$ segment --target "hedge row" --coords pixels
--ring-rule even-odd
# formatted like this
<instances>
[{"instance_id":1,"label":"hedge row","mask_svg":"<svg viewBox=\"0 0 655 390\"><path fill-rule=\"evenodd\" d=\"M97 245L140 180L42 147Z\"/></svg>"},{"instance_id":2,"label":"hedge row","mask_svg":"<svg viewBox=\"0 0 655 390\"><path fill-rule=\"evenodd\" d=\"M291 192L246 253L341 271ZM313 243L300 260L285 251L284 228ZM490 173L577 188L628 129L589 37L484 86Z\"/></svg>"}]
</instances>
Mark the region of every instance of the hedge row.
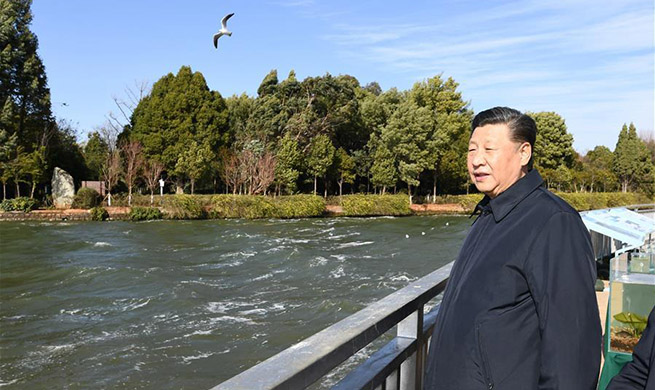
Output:
<instances>
[{"instance_id":1,"label":"hedge row","mask_svg":"<svg viewBox=\"0 0 655 390\"><path fill-rule=\"evenodd\" d=\"M388 215L393 216L410 215L411 212L408 195L344 195L342 202L343 214L347 216L373 216Z\"/></svg>"},{"instance_id":2,"label":"hedge row","mask_svg":"<svg viewBox=\"0 0 655 390\"><path fill-rule=\"evenodd\" d=\"M0 204L0 210L8 212L11 211L15 211L30 212L38 207L38 201L34 199L25 197L20 197L16 198L3 200Z\"/></svg>"},{"instance_id":3,"label":"hedge row","mask_svg":"<svg viewBox=\"0 0 655 390\"><path fill-rule=\"evenodd\" d=\"M303 195L282 196L274 198L259 196L235 195L217 195L212 198L209 214L210 218L244 218L249 219L272 218L278 218L283 219L290 218L317 217L323 215L325 208L325 201L321 196Z\"/></svg>"},{"instance_id":4,"label":"hedge row","mask_svg":"<svg viewBox=\"0 0 655 390\"><path fill-rule=\"evenodd\" d=\"M604 193L600 192L590 193L567 193L555 192L555 194L563 199L578 211L616 207L655 202L655 199L649 199L646 195L639 193L626 193L616 192ZM474 209L476 204L483 198L483 194L471 194L467 195L449 195L437 198L437 203L453 203L461 205L464 209L470 212Z\"/></svg>"},{"instance_id":5,"label":"hedge row","mask_svg":"<svg viewBox=\"0 0 655 390\"><path fill-rule=\"evenodd\" d=\"M616 207L648 203L653 203L654 199L649 199L646 195L639 193L630 193L614 192L606 193L599 192L595 193L555 193L567 202L577 210L580 211Z\"/></svg>"}]
</instances>

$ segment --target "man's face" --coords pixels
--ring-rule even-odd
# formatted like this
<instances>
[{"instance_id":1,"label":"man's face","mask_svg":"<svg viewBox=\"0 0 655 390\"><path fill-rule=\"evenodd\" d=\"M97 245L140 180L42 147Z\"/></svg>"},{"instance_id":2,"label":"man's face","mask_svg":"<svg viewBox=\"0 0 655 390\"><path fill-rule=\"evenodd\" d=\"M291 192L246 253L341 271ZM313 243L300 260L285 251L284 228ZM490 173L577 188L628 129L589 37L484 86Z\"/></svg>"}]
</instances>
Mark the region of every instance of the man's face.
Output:
<instances>
[{"instance_id":1,"label":"man's face","mask_svg":"<svg viewBox=\"0 0 655 390\"><path fill-rule=\"evenodd\" d=\"M467 163L470 178L480 192L494 198L504 191L523 176L528 169L521 169L527 165L531 152L529 143L518 144L510 139L510 128L505 124L489 124L475 129L470 139Z\"/></svg>"}]
</instances>

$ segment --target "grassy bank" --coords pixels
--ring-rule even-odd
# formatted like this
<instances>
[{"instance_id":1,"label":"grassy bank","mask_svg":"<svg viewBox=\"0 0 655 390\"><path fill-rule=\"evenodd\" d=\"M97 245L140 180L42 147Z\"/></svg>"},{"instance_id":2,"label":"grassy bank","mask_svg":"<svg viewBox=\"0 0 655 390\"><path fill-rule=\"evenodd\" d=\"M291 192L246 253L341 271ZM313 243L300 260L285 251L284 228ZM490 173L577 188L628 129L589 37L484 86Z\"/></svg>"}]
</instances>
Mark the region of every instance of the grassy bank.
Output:
<instances>
[{"instance_id":1,"label":"grassy bank","mask_svg":"<svg viewBox=\"0 0 655 390\"><path fill-rule=\"evenodd\" d=\"M410 208L409 200L407 195L346 195L342 197L341 204L343 211L343 215L348 216L384 216L382 215L395 216L410 215L412 212Z\"/></svg>"},{"instance_id":2,"label":"grassy bank","mask_svg":"<svg viewBox=\"0 0 655 390\"><path fill-rule=\"evenodd\" d=\"M132 208L123 208L122 214L110 216L102 206L88 207L78 207L89 210L88 217L76 214L75 218L98 220L121 218L136 221L158 219L215 219L232 218L255 219L280 219L318 217L329 215L358 216L392 216L464 213L470 213L482 198L482 194L438 196L435 203L445 207L410 207L407 195L345 195L341 197L332 197L327 200L319 196L297 195L275 197L236 195L172 195L156 196L151 207L150 197L141 195L133 196ZM616 207L639 204L655 203L655 199L650 199L645 195L637 193L615 193L555 193L579 211ZM62 210L58 215L56 211L40 210L31 215L30 211L36 206L36 202L25 198L3 201L0 207L0 220L15 220L21 218L15 213L21 213L30 219L38 219L40 214L46 219L65 219L73 217ZM77 202L90 205L96 202ZM329 214L326 206L331 205ZM460 207L447 207L455 205Z\"/></svg>"},{"instance_id":3,"label":"grassy bank","mask_svg":"<svg viewBox=\"0 0 655 390\"><path fill-rule=\"evenodd\" d=\"M600 192L592 193L571 193L555 192L555 194L563 199L578 211L583 211L632 205L648 203L654 203L655 199L649 199L646 195L638 193L628 193L614 192L604 193ZM460 205L469 212L472 212L476 204L483 198L483 194L470 194L468 195L448 195L437 198L436 203L441 203L445 204L452 203Z\"/></svg>"}]
</instances>

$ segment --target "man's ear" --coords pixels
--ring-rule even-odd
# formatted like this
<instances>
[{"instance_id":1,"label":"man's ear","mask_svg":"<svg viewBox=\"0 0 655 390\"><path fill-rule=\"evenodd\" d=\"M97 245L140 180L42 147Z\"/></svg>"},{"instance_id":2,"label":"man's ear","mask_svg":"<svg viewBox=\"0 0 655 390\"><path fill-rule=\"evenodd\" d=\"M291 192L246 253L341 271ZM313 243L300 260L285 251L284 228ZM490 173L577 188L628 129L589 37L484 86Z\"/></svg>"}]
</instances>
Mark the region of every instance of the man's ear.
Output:
<instances>
[{"instance_id":1,"label":"man's ear","mask_svg":"<svg viewBox=\"0 0 655 390\"><path fill-rule=\"evenodd\" d=\"M519 148L521 166L527 166L532 156L532 148L529 142L523 142Z\"/></svg>"}]
</instances>

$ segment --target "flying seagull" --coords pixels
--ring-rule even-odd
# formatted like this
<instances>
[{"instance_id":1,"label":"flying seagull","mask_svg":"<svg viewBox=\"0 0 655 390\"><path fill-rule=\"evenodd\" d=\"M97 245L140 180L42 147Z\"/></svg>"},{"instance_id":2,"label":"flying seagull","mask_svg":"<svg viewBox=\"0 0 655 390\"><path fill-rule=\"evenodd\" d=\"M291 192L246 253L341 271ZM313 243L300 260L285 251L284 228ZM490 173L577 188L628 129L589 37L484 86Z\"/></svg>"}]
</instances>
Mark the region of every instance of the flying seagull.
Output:
<instances>
[{"instance_id":1,"label":"flying seagull","mask_svg":"<svg viewBox=\"0 0 655 390\"><path fill-rule=\"evenodd\" d=\"M233 34L227 28L227 23L228 19L232 17L235 13L230 13L223 18L221 22L221 28L218 33L214 34L213 39L214 45L216 49L218 46L218 40L221 36L226 35L230 36Z\"/></svg>"}]
</instances>

